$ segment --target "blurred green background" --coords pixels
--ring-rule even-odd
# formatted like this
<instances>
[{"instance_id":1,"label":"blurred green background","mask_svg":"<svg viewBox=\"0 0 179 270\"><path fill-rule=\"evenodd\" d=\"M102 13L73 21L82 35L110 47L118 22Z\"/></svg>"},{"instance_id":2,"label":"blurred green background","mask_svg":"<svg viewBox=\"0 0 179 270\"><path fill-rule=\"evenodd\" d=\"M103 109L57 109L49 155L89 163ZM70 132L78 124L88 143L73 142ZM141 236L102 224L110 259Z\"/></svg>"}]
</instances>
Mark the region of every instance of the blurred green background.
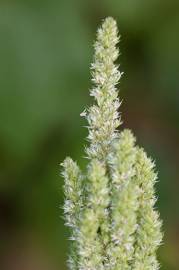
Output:
<instances>
[{"instance_id":1,"label":"blurred green background","mask_svg":"<svg viewBox=\"0 0 179 270\"><path fill-rule=\"evenodd\" d=\"M160 250L159 254L163 270L179 270L179 182L177 170L179 159L179 35L179 0L173 0L107 0L99 1L89 0L42 0L1 0L0 7L0 191L0 269L7 270L47 270L66 269L66 263L68 240L68 233L64 225L62 214L63 195L62 190L63 181L59 174L59 164L67 154L78 160L83 169L85 165L84 152L85 138L87 133L85 120L78 115L91 103L88 92L91 86L89 66L92 60L93 46L96 29L103 18L110 15L117 19L121 36L120 48L121 52L120 59L121 70L125 72L120 84L120 95L123 102L121 109L124 123L123 127L132 128L140 144L155 158L159 172L159 181L156 187L159 198L158 205L164 224L163 228L165 232L164 243Z\"/></svg>"}]
</instances>

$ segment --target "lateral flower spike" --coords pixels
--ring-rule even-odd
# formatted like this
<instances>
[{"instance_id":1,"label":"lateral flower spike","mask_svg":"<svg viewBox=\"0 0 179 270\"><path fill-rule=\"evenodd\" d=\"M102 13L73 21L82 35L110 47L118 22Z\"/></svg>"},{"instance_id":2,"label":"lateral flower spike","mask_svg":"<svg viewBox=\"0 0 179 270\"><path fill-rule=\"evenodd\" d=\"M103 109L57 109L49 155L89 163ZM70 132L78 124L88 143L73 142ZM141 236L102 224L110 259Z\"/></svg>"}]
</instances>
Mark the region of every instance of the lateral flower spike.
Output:
<instances>
[{"instance_id":1,"label":"lateral flower spike","mask_svg":"<svg viewBox=\"0 0 179 270\"><path fill-rule=\"evenodd\" d=\"M62 174L65 182L64 187L65 200L64 207L65 222L69 229L70 233L71 247L69 251L68 262L68 266L70 270L158 270L160 265L157 259L156 252L162 240L161 225L159 214L155 208L156 199L154 186L157 178L154 168L154 164L142 149L137 146L135 138L130 130L117 131L121 123L119 111L120 103L118 96L117 84L119 83L121 73L115 63L119 54L118 48L116 47L119 41L118 31L116 21L110 17L104 20L101 27L97 30L97 40L94 46L95 51L94 56L94 62L91 67L93 87L89 94L94 97L95 104L80 114L87 119L89 133L87 137L89 144L86 150L89 161L85 173L81 172L77 164L70 158L66 158L62 164L63 170Z\"/></svg>"},{"instance_id":2,"label":"lateral flower spike","mask_svg":"<svg viewBox=\"0 0 179 270\"><path fill-rule=\"evenodd\" d=\"M104 249L102 236L98 229L105 224L106 214L105 210L109 204L108 183L108 179L106 175L106 170L102 163L95 159L91 161L88 170L88 174L87 178L88 180L86 188L87 197L86 200L86 205L83 214L81 222L79 240L79 256L80 254L79 269L82 270L88 269L91 270L97 270L104 269L103 262L104 258L103 257Z\"/></svg>"},{"instance_id":3,"label":"lateral flower spike","mask_svg":"<svg viewBox=\"0 0 179 270\"><path fill-rule=\"evenodd\" d=\"M136 180L140 188L139 204L138 215L138 227L136 233L136 243L135 247L133 268L132 269L136 270L140 269L151 270L155 270L159 269L159 264L156 257L156 251L161 243L163 235L162 236L161 229L162 223L159 218L159 214L157 210L154 209L156 200L154 186L157 179L157 175L154 170L155 166L151 159L147 157L147 156L143 149L138 148L136 159Z\"/></svg>"},{"instance_id":4,"label":"lateral flower spike","mask_svg":"<svg viewBox=\"0 0 179 270\"><path fill-rule=\"evenodd\" d=\"M135 174L136 154L135 139L130 130L124 130L120 135L118 140L114 145L114 152L109 157L109 161L111 165L112 180L111 201L111 242L108 247L108 255L110 259L109 262L110 269L130 269L129 265L130 265L133 258L135 238L134 234L137 228L137 212L139 204L138 200L139 196L139 187L136 183L135 178Z\"/></svg>"},{"instance_id":5,"label":"lateral flower spike","mask_svg":"<svg viewBox=\"0 0 179 270\"><path fill-rule=\"evenodd\" d=\"M64 186L64 191L65 199L64 208L65 222L66 226L68 226L70 230L70 239L72 240L71 253L68 260L69 269L77 269L78 253L77 253L79 225L80 219L80 215L83 207L82 203L83 201L82 194L83 190L82 181L83 177L78 166L72 159L68 157L65 160L61 165L63 168L62 176L63 175L65 181Z\"/></svg>"}]
</instances>

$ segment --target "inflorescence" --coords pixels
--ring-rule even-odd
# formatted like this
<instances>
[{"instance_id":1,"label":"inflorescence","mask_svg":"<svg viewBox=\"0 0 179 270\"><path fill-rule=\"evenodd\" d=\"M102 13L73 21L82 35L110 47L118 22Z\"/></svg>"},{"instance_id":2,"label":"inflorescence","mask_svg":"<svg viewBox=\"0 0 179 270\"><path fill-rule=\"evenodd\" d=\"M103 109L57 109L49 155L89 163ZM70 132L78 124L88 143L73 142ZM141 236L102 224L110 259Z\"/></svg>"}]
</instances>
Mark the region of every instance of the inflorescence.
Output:
<instances>
[{"instance_id":1,"label":"inflorescence","mask_svg":"<svg viewBox=\"0 0 179 270\"><path fill-rule=\"evenodd\" d=\"M77 164L70 158L66 158L62 165L63 167L63 176L65 180L64 188L65 198L64 210L66 223L70 230L71 248L68 263L70 270L159 270L159 264L156 257L156 251L162 241L161 224L157 210L155 208L156 199L154 186L157 178L154 162L147 156L143 149L136 146L136 141L131 131L127 129L119 133L118 128L121 124L120 116L118 111L120 106L117 85L121 77L121 73L115 63L119 54L118 48L116 46L119 41L118 31L116 21L110 17L104 20L102 27L97 30L97 40L94 45L95 51L94 58L94 62L91 67L93 87L89 94L94 97L95 103L84 114L87 120L89 133L87 138L89 142L86 152L89 162L86 173L82 174Z\"/></svg>"}]
</instances>

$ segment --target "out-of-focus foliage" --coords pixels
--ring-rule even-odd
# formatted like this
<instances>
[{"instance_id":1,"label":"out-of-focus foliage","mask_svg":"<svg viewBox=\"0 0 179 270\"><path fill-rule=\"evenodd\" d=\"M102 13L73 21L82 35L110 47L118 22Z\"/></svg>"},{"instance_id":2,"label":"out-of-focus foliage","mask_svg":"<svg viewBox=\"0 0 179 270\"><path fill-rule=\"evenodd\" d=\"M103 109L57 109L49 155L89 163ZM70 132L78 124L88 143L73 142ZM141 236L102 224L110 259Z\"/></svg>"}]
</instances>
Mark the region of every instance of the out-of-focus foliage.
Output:
<instances>
[{"instance_id":1,"label":"out-of-focus foliage","mask_svg":"<svg viewBox=\"0 0 179 270\"><path fill-rule=\"evenodd\" d=\"M1 1L0 6L0 161L0 248L1 262L5 270L17 269L66 269L65 262L67 249L66 232L63 222L61 206L63 201L62 188L63 181L58 175L59 168L58 164L70 153L74 159L80 159L82 167L86 163L85 159L79 158L84 155L83 148L87 131L81 127L87 124L79 116L86 104L90 104L88 97L88 91L90 87L89 69L93 50L91 44L95 37L94 32L103 17L112 16L117 20L122 38L120 44L121 54L120 58L121 68L125 73L120 84L121 96L124 100L121 108L125 126L133 129L141 144L146 148L151 155L156 157L156 163L159 170L159 182L157 186L159 197L159 202L158 206L164 221L164 229L165 233L164 244L160 251L163 270L177 270L179 263L178 255L179 245L178 232L179 216L179 206L177 165L179 161L179 90L179 81L178 77L179 63L179 38L178 34L179 24L179 0L164 1L160 0L143 1L139 0L106 1L58 0L15 0L13 1Z\"/></svg>"}]
</instances>

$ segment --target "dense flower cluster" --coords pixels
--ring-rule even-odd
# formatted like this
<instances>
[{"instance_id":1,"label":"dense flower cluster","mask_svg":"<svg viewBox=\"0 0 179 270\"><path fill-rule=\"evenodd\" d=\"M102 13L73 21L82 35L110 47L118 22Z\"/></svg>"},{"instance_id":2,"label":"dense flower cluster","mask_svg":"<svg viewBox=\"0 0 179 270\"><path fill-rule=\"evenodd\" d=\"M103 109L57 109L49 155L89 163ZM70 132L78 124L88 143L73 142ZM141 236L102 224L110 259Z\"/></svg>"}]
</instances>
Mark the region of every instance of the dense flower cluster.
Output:
<instances>
[{"instance_id":1,"label":"dense flower cluster","mask_svg":"<svg viewBox=\"0 0 179 270\"><path fill-rule=\"evenodd\" d=\"M155 270L159 269L159 264L156 257L156 251L162 240L161 225L158 212L154 208L156 199L154 187L156 180L156 175L153 162L148 158L143 149L136 146L135 138L130 130L125 130L120 133L117 129L121 123L120 117L118 111L120 104L118 97L117 85L121 75L115 62L119 53L116 47L119 40L117 26L115 20L111 18L106 18L97 33L97 40L95 44L95 51L94 62L91 66L94 86L89 94L95 98L95 104L86 111L88 112L81 114L87 117L89 134L88 136L89 146L86 151L89 159L89 163L87 168L87 172L83 175L75 162L68 158L62 163L63 169L65 201L64 209L66 224L70 229L71 235L71 250L68 262L70 270Z\"/></svg>"},{"instance_id":2,"label":"dense flower cluster","mask_svg":"<svg viewBox=\"0 0 179 270\"><path fill-rule=\"evenodd\" d=\"M96 104L90 107L88 111L87 120L89 124L89 131L88 140L90 141L90 145L88 149L87 148L87 153L90 158L96 158L99 160L104 160L107 156L110 150L108 149L111 147L111 143L117 136L117 129L120 124L120 120L119 116L118 111L120 104L118 97L118 92L116 86L118 84L121 74L118 69L117 65L114 63L117 58L119 53L115 45L119 42L117 26L115 21L111 18L107 18L104 22L102 26L97 33L97 40L94 45L95 49L94 62L91 66L94 86L90 92L90 95L93 96L96 101Z\"/></svg>"}]
</instances>

